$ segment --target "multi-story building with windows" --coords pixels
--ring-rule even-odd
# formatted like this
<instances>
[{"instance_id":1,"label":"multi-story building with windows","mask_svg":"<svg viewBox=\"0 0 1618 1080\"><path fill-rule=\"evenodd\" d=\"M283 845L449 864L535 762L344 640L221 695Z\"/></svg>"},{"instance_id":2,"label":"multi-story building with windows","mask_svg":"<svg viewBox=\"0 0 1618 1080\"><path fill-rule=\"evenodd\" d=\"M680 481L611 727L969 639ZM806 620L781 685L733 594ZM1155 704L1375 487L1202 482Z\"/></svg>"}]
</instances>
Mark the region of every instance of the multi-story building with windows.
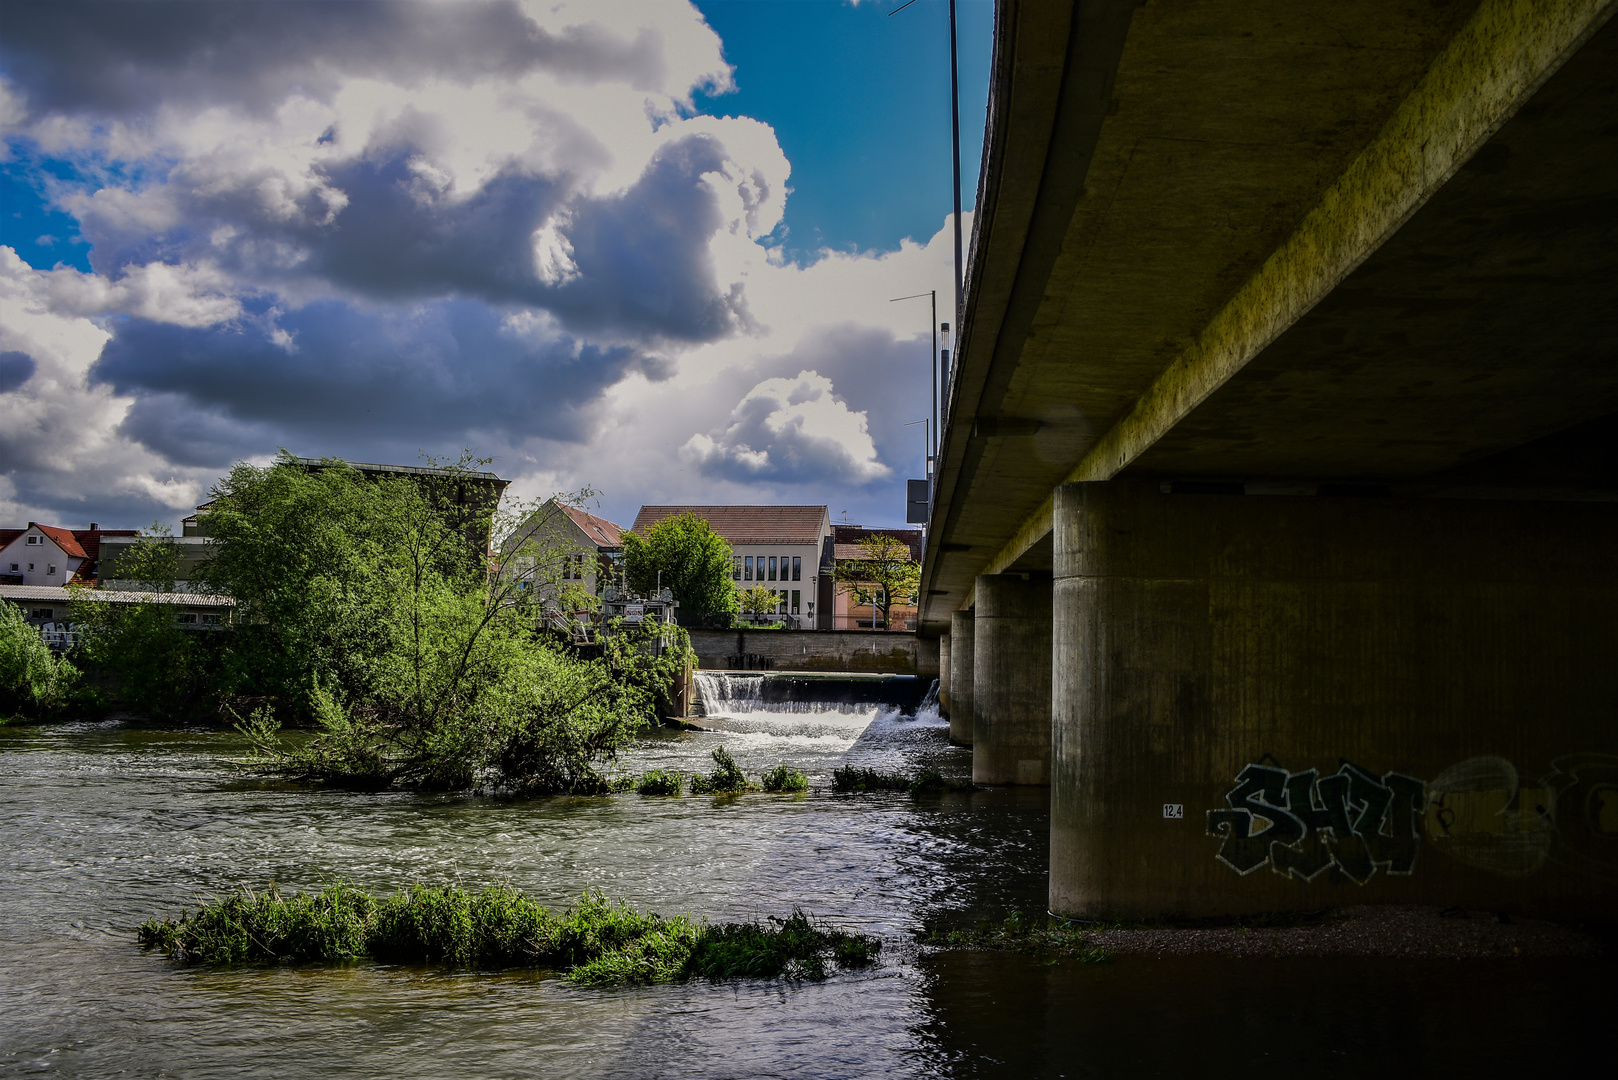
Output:
<instances>
[{"instance_id":1,"label":"multi-story building with windows","mask_svg":"<svg viewBox=\"0 0 1618 1080\"><path fill-rule=\"evenodd\" d=\"M829 607L831 564L831 525L827 506L679 505L671 506L642 506L632 529L640 536L664 518L690 512L702 518L733 547L732 577L737 587L744 590L762 584L780 595L775 617L791 626L805 629L830 627ZM822 583L827 584L823 601Z\"/></svg>"}]
</instances>

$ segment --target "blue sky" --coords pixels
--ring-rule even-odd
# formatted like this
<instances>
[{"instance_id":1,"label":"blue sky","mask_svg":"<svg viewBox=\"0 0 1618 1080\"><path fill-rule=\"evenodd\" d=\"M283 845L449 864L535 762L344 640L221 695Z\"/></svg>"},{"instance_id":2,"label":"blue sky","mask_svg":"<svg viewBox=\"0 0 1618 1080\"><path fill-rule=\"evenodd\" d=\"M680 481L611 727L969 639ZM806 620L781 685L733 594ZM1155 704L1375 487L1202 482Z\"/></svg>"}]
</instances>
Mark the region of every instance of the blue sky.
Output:
<instances>
[{"instance_id":1,"label":"blue sky","mask_svg":"<svg viewBox=\"0 0 1618 1080\"><path fill-rule=\"evenodd\" d=\"M0 461L0 519L131 525L178 518L234 460L265 461L279 448L401 463L473 447L530 498L590 485L607 515L627 523L642 502L822 502L869 524L898 523L905 477L921 473L920 430L903 426L929 411L925 305L889 305L888 298L951 284L947 13L942 0L923 0L888 18L899 2L800 0L627 0L305 4L110 2L11 5L0 50ZM968 212L976 186L992 30L990 2L960 3L963 189Z\"/></svg>"}]
</instances>

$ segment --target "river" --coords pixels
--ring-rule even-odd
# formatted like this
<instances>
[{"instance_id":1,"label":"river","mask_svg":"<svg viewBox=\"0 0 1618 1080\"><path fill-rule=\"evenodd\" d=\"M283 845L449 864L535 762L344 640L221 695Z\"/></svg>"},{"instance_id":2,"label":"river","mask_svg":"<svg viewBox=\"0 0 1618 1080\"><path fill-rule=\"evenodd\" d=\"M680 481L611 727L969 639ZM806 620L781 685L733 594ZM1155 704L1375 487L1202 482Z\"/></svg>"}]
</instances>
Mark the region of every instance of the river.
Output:
<instances>
[{"instance_id":1,"label":"river","mask_svg":"<svg viewBox=\"0 0 1618 1080\"><path fill-rule=\"evenodd\" d=\"M932 953L913 944L921 928L1044 909L1047 801L1042 789L928 796L831 794L830 771L842 763L969 774L971 753L947 745L947 726L926 706L912 716L883 705L762 701L744 681L711 694L709 731L651 733L617 767L706 769L711 748L726 745L752 776L783 760L811 775L807 796L528 799L319 791L243 777L225 760L245 749L233 734L112 722L0 728L0 1073L55 1076L720 1077L1203 1075L1275 1066L1316 1076L1562 1067L1592 1023L1611 1015L1610 979L1586 962L1434 962L1116 958L1100 965L1047 964L1019 955ZM182 969L132 944L137 924L239 887L317 888L339 877L382 892L410 882L509 883L557 907L593 887L649 910L729 919L784 915L794 908L885 939L882 964L817 983L758 981L603 990L578 988L538 973L460 972L367 964L342 968Z\"/></svg>"}]
</instances>

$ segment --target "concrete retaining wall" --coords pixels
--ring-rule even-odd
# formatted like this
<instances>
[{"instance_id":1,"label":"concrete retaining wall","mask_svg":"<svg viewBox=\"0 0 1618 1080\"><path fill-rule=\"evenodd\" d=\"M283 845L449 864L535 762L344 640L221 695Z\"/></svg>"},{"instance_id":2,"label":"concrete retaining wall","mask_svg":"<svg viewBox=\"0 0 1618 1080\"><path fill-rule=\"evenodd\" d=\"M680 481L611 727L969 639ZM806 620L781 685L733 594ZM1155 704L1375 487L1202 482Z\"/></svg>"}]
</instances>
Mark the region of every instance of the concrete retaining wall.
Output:
<instances>
[{"instance_id":1,"label":"concrete retaining wall","mask_svg":"<svg viewBox=\"0 0 1618 1080\"><path fill-rule=\"evenodd\" d=\"M691 630L689 635L701 669L714 670L835 671L887 673L937 677L939 667L939 651L937 639L922 639L910 632L755 630Z\"/></svg>"}]
</instances>

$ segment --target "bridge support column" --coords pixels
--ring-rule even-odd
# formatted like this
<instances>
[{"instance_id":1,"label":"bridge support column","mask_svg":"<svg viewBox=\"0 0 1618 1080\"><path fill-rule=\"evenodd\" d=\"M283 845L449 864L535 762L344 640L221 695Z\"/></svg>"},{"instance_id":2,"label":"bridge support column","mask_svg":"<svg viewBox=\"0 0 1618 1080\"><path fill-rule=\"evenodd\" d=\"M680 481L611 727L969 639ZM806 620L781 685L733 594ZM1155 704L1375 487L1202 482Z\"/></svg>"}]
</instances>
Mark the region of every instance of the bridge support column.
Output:
<instances>
[{"instance_id":1,"label":"bridge support column","mask_svg":"<svg viewBox=\"0 0 1618 1080\"><path fill-rule=\"evenodd\" d=\"M938 705L941 716L946 719L950 716L950 702L949 693L950 685L951 639L950 634L943 634L939 640L939 682Z\"/></svg>"},{"instance_id":2,"label":"bridge support column","mask_svg":"<svg viewBox=\"0 0 1618 1080\"><path fill-rule=\"evenodd\" d=\"M973 780L981 784L1047 785L1050 781L1052 621L1052 584L1048 578L1003 574L976 578L973 707Z\"/></svg>"},{"instance_id":3,"label":"bridge support column","mask_svg":"<svg viewBox=\"0 0 1618 1080\"><path fill-rule=\"evenodd\" d=\"M1064 485L1056 490L1051 909L1072 916L1208 916L1382 902L1526 910L1573 918L1609 917L1618 896L1618 717L1618 504L1165 494L1158 485L1112 481Z\"/></svg>"},{"instance_id":4,"label":"bridge support column","mask_svg":"<svg viewBox=\"0 0 1618 1080\"><path fill-rule=\"evenodd\" d=\"M955 611L951 616L950 689L950 741L956 745L971 746L973 741L974 679L974 653L975 635L973 610Z\"/></svg>"}]
</instances>

